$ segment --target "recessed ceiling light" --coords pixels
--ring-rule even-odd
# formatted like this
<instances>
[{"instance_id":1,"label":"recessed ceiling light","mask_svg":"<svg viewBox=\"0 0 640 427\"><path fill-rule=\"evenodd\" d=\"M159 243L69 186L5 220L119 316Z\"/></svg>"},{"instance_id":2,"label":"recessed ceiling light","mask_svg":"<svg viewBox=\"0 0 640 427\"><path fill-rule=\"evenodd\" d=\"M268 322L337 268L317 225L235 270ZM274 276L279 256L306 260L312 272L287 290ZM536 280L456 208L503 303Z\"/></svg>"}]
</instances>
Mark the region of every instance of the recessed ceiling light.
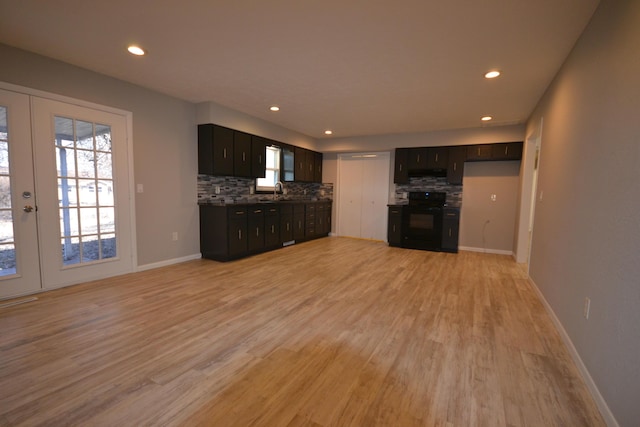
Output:
<instances>
[{"instance_id":1,"label":"recessed ceiling light","mask_svg":"<svg viewBox=\"0 0 640 427\"><path fill-rule=\"evenodd\" d=\"M494 118L491 116L485 116L481 118L481 120L487 122L485 121L490 121Z\"/></svg>"},{"instance_id":2,"label":"recessed ceiling light","mask_svg":"<svg viewBox=\"0 0 640 427\"><path fill-rule=\"evenodd\" d=\"M134 55L139 56L145 55L145 51L141 48L138 46L134 45L130 45L127 49L130 53Z\"/></svg>"},{"instance_id":3,"label":"recessed ceiling light","mask_svg":"<svg viewBox=\"0 0 640 427\"><path fill-rule=\"evenodd\" d=\"M270 109L271 111L276 112L280 110L280 108L279 107L274 105L275 106L271 106Z\"/></svg>"},{"instance_id":4,"label":"recessed ceiling light","mask_svg":"<svg viewBox=\"0 0 640 427\"><path fill-rule=\"evenodd\" d=\"M332 133L332 130L325 130L324 134L325 133L327 135L332 135L333 131Z\"/></svg>"},{"instance_id":5,"label":"recessed ceiling light","mask_svg":"<svg viewBox=\"0 0 640 427\"><path fill-rule=\"evenodd\" d=\"M483 76L488 79L492 79L497 77L501 75L500 71L494 70L488 72Z\"/></svg>"}]
</instances>

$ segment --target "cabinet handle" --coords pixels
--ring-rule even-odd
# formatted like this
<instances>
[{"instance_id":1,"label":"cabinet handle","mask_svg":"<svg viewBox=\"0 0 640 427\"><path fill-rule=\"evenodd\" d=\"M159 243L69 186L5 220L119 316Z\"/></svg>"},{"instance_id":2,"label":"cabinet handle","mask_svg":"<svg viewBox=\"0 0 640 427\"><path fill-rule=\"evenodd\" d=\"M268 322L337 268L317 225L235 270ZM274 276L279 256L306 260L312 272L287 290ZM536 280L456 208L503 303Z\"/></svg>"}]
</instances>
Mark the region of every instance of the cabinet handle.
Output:
<instances>
[{"instance_id":1,"label":"cabinet handle","mask_svg":"<svg viewBox=\"0 0 640 427\"><path fill-rule=\"evenodd\" d=\"M481 151L479 146L477 149L477 155L480 156L480 151Z\"/></svg>"},{"instance_id":2,"label":"cabinet handle","mask_svg":"<svg viewBox=\"0 0 640 427\"><path fill-rule=\"evenodd\" d=\"M256 237L259 237L259 227L256 227Z\"/></svg>"},{"instance_id":3,"label":"cabinet handle","mask_svg":"<svg viewBox=\"0 0 640 427\"><path fill-rule=\"evenodd\" d=\"M272 224L271 229L272 234L276 233L275 232L275 226L273 225Z\"/></svg>"},{"instance_id":4,"label":"cabinet handle","mask_svg":"<svg viewBox=\"0 0 640 427\"><path fill-rule=\"evenodd\" d=\"M226 160L227 156L227 149L225 148L223 148L223 156Z\"/></svg>"},{"instance_id":5,"label":"cabinet handle","mask_svg":"<svg viewBox=\"0 0 640 427\"><path fill-rule=\"evenodd\" d=\"M417 157L417 163L420 163L420 154L418 154Z\"/></svg>"},{"instance_id":6,"label":"cabinet handle","mask_svg":"<svg viewBox=\"0 0 640 427\"><path fill-rule=\"evenodd\" d=\"M457 164L458 163L454 162L453 169L455 172L457 169Z\"/></svg>"},{"instance_id":7,"label":"cabinet handle","mask_svg":"<svg viewBox=\"0 0 640 427\"><path fill-rule=\"evenodd\" d=\"M244 211L236 211L236 215L243 215L244 213Z\"/></svg>"},{"instance_id":8,"label":"cabinet handle","mask_svg":"<svg viewBox=\"0 0 640 427\"><path fill-rule=\"evenodd\" d=\"M453 217L456 215L453 213L448 213L445 215Z\"/></svg>"},{"instance_id":9,"label":"cabinet handle","mask_svg":"<svg viewBox=\"0 0 640 427\"><path fill-rule=\"evenodd\" d=\"M505 147L505 155L508 155L508 148L510 147L506 146Z\"/></svg>"},{"instance_id":10,"label":"cabinet handle","mask_svg":"<svg viewBox=\"0 0 640 427\"><path fill-rule=\"evenodd\" d=\"M262 156L263 155L259 154L259 163L262 164Z\"/></svg>"},{"instance_id":11,"label":"cabinet handle","mask_svg":"<svg viewBox=\"0 0 640 427\"><path fill-rule=\"evenodd\" d=\"M393 231L395 234L396 230L396 226L394 223L393 227Z\"/></svg>"},{"instance_id":12,"label":"cabinet handle","mask_svg":"<svg viewBox=\"0 0 640 427\"><path fill-rule=\"evenodd\" d=\"M290 229L290 224L291 223L287 222L286 227L287 231L291 230Z\"/></svg>"},{"instance_id":13,"label":"cabinet handle","mask_svg":"<svg viewBox=\"0 0 640 427\"><path fill-rule=\"evenodd\" d=\"M243 162L246 161L246 153L244 152L243 151L242 156Z\"/></svg>"},{"instance_id":14,"label":"cabinet handle","mask_svg":"<svg viewBox=\"0 0 640 427\"><path fill-rule=\"evenodd\" d=\"M435 160L436 164L438 162L438 158L439 154L437 153L436 152Z\"/></svg>"},{"instance_id":15,"label":"cabinet handle","mask_svg":"<svg viewBox=\"0 0 640 427\"><path fill-rule=\"evenodd\" d=\"M449 229L449 232L448 233L450 238L452 235L452 231L450 227Z\"/></svg>"},{"instance_id":16,"label":"cabinet handle","mask_svg":"<svg viewBox=\"0 0 640 427\"><path fill-rule=\"evenodd\" d=\"M242 231L240 228L238 231L238 240L242 240Z\"/></svg>"},{"instance_id":17,"label":"cabinet handle","mask_svg":"<svg viewBox=\"0 0 640 427\"><path fill-rule=\"evenodd\" d=\"M400 163L399 166L399 171L402 172L402 163Z\"/></svg>"}]
</instances>

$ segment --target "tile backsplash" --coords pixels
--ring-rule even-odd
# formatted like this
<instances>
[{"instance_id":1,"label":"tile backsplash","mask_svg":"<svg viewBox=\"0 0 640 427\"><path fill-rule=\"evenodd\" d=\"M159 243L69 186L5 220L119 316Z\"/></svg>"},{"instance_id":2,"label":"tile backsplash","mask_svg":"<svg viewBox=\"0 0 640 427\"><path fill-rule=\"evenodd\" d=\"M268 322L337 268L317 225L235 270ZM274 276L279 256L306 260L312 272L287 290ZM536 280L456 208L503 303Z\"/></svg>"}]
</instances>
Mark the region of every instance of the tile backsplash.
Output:
<instances>
[{"instance_id":1,"label":"tile backsplash","mask_svg":"<svg viewBox=\"0 0 640 427\"><path fill-rule=\"evenodd\" d=\"M251 194L255 184L255 179L236 177L214 176L199 174L197 180L197 191L198 203L213 203L256 202L262 199L267 199L271 197L272 193ZM333 200L333 183L313 183L285 182L283 185L286 195L278 194L279 200ZM219 187L219 193L215 192Z\"/></svg>"},{"instance_id":2,"label":"tile backsplash","mask_svg":"<svg viewBox=\"0 0 640 427\"><path fill-rule=\"evenodd\" d=\"M447 183L446 177L436 177L427 176L423 177L410 177L408 184L396 184L395 196L396 202L400 202L404 200L403 193L407 193L413 191L439 191L447 193L446 202L448 206L455 207L461 207L462 199L462 185L453 185Z\"/></svg>"}]
</instances>

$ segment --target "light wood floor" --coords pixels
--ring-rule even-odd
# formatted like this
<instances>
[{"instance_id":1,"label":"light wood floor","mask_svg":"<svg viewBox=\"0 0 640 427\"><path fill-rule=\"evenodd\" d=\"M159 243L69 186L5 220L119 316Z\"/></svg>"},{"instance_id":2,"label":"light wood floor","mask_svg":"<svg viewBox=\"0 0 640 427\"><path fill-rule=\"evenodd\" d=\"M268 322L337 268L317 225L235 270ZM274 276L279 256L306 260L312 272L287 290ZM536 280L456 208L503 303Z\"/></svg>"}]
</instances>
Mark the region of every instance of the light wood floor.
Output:
<instances>
[{"instance_id":1,"label":"light wood floor","mask_svg":"<svg viewBox=\"0 0 640 427\"><path fill-rule=\"evenodd\" d=\"M0 309L0 425L31 425L138 426L142 425L287 426L596 426L605 425L551 321L512 257L472 253L446 254L388 248L385 244L344 238L325 238L228 264L199 260L40 294L36 302Z\"/></svg>"}]
</instances>

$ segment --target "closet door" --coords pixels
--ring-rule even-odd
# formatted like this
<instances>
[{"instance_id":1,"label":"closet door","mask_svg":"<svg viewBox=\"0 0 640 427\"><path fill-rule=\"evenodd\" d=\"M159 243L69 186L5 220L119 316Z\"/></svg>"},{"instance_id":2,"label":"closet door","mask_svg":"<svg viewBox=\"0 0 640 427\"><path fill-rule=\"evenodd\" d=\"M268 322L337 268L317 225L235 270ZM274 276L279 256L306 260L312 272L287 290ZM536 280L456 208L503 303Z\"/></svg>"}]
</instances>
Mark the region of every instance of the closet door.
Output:
<instances>
[{"instance_id":1,"label":"closet door","mask_svg":"<svg viewBox=\"0 0 640 427\"><path fill-rule=\"evenodd\" d=\"M361 226L360 237L367 239L386 241L387 235L387 230L389 174L389 156L377 155L379 156L363 158L362 192L361 213Z\"/></svg>"},{"instance_id":2,"label":"closet door","mask_svg":"<svg viewBox=\"0 0 640 427\"><path fill-rule=\"evenodd\" d=\"M366 154L357 154L341 155L339 159L338 184L338 235L344 236L386 241L387 202L389 190L390 168L390 158L389 153L368 153Z\"/></svg>"},{"instance_id":3,"label":"closet door","mask_svg":"<svg viewBox=\"0 0 640 427\"><path fill-rule=\"evenodd\" d=\"M361 219L361 213L363 162L358 159L346 156L340 158L339 183L339 194L338 231L338 235L350 237L360 237Z\"/></svg>"}]
</instances>

